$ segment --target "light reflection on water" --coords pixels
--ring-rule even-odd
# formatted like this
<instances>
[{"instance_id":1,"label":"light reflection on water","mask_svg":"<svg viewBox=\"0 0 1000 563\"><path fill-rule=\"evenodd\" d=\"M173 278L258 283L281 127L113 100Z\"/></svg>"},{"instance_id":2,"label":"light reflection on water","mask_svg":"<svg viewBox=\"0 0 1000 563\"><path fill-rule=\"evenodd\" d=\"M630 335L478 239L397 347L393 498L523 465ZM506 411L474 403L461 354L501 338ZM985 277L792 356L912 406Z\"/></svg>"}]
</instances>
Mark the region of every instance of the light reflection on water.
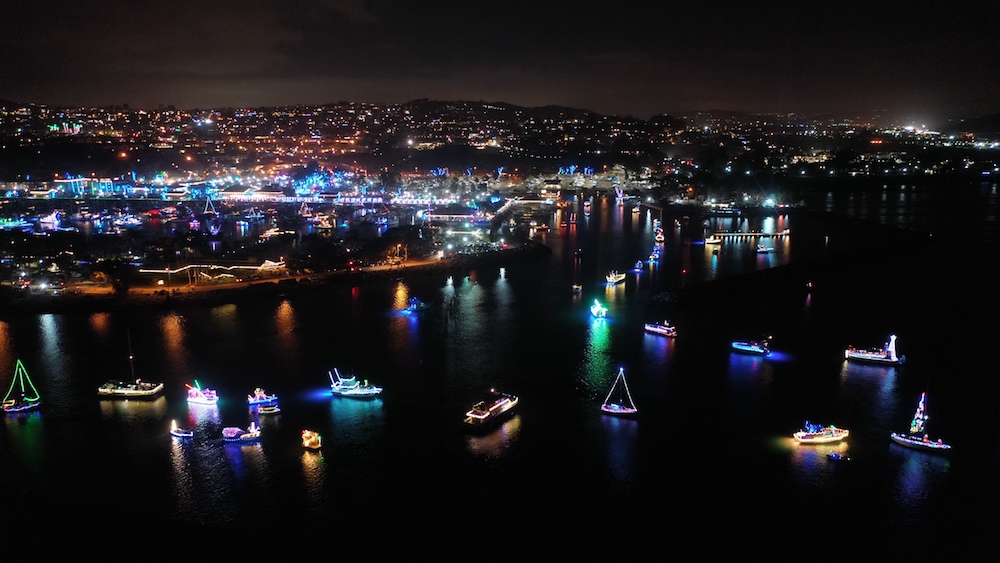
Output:
<instances>
[{"instance_id":1,"label":"light reflection on water","mask_svg":"<svg viewBox=\"0 0 1000 563\"><path fill-rule=\"evenodd\" d=\"M517 440L521 430L521 418L520 414L515 414L494 429L484 434L465 434L466 449L473 455L491 458L500 458L513 447Z\"/></svg>"},{"instance_id":2,"label":"light reflection on water","mask_svg":"<svg viewBox=\"0 0 1000 563\"><path fill-rule=\"evenodd\" d=\"M899 497L899 511L921 513L946 484L950 466L889 447L888 432L905 428L913 409L913 393L899 393L909 368L841 364L835 349L831 363L791 344L767 358L732 353L712 330L760 312L757 307L739 307L709 316L700 306L688 313L649 299L650 294L676 285L678 267L690 266L689 279L724 276L764 264L780 265L795 248L787 237L767 259L751 256L751 241L725 242L719 255L685 240L684 228L670 226L662 259L615 286L602 286L608 269L629 267L653 247L651 230L636 227L649 218L641 215L624 228L607 224L632 215L604 214L598 201L593 215L579 225L545 235L554 248L552 262L538 275L526 268L485 268L472 274L339 288L315 298L296 296L216 307L89 315L76 325L69 314L0 323L0 383L18 356L28 355L30 372L45 382L46 400L74 411L72 426L49 410L6 419L0 429L0 469L39 480L53 472L51 452L96 436L119 439L121 448L143 453L113 456L122 471L162 472L164 507L184 522L256 522L263 509L282 516L306 513L333 525L342 515L341 508L367 514L393 509L392 499L418 488L447 490L452 477L473 466L469 492L479 491L480 475L508 477L510 485L491 484L500 493L527 490L536 483L519 477L518 466L559 454L589 478L581 485L599 495L609 478L621 494L636 499L651 490L668 492L650 503L691 495L683 480L666 485L653 469L680 436L700 456L698 472L725 474L727 492L760 485L761 497L823 492L822 501L855 494L842 483L854 471L864 487ZM93 369L95 356L118 366L129 328L146 378L167 382L164 398L144 404L97 400L93 390L105 372ZM457 426L470 399L495 383L517 386L525 409L489 434L457 438ZM243 397L258 385L281 395L282 415L258 418L265 434L257 446L224 445L219 438L223 422L246 422L248 413ZM336 365L386 387L385 397L367 402L330 396L326 372ZM598 409L622 363L642 415L633 420L602 416ZM838 445L797 446L791 436L804 415L850 428L852 436ZM885 330L875 322L841 320L851 311L827 311L829 297L820 286L805 304L814 325L848 325L846 330ZM183 383L208 376L226 394L216 408L184 404ZM679 320L680 337L668 338L641 331L643 320ZM404 318L395 314L414 295L434 305L426 314ZM585 242L587 225L598 226L615 250L606 254ZM298 433L308 426L324 435L323 450L303 450ZM383 508L371 508L371 491L358 487L345 496L341 485L371 479ZM192 440L172 440L166 430L171 418L196 432ZM595 321L588 312L595 296L607 301L611 317ZM795 331L805 316L797 310L776 318ZM825 453L847 449L851 462L831 461ZM569 285L580 280L585 293L573 296ZM101 471L89 469L86 480L97 482ZM68 380L66 393L55 392L61 379ZM773 228L789 228L778 216ZM713 436L726 436L722 448Z\"/></svg>"},{"instance_id":3,"label":"light reflection on water","mask_svg":"<svg viewBox=\"0 0 1000 563\"><path fill-rule=\"evenodd\" d=\"M618 417L602 414L600 418L604 433L606 448L606 462L610 471L618 481L627 482L631 480L634 472L638 447L637 438L639 423L637 419Z\"/></svg>"}]
</instances>

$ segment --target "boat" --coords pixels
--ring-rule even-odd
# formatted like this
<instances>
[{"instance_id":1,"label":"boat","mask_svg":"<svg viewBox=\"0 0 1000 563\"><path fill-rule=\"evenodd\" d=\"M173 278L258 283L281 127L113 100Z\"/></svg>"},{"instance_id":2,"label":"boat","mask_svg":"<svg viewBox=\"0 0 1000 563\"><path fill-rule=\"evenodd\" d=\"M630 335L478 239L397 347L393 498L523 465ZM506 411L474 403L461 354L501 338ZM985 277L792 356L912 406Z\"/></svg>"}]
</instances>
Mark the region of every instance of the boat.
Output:
<instances>
[{"instance_id":1,"label":"boat","mask_svg":"<svg viewBox=\"0 0 1000 563\"><path fill-rule=\"evenodd\" d=\"M261 432L260 428L253 422L251 422L249 428L245 430L239 427L224 427L222 433L223 441L234 443L250 443L259 441Z\"/></svg>"},{"instance_id":2,"label":"boat","mask_svg":"<svg viewBox=\"0 0 1000 563\"><path fill-rule=\"evenodd\" d=\"M831 452L827 454L828 458L834 461L850 461L851 459L849 455L838 452Z\"/></svg>"},{"instance_id":3,"label":"boat","mask_svg":"<svg viewBox=\"0 0 1000 563\"><path fill-rule=\"evenodd\" d=\"M830 425L824 426L810 423L806 421L803 429L794 433L793 437L797 442L807 444L816 444L829 443L841 441L848 437L849 430Z\"/></svg>"},{"instance_id":4,"label":"boat","mask_svg":"<svg viewBox=\"0 0 1000 563\"><path fill-rule=\"evenodd\" d=\"M773 248L758 244L756 248L756 253L761 254L766 254L770 253L774 250Z\"/></svg>"},{"instance_id":5,"label":"boat","mask_svg":"<svg viewBox=\"0 0 1000 563\"><path fill-rule=\"evenodd\" d=\"M4 412L11 413L27 411L38 409L41 403L41 397L31 380L21 360L17 359L15 363L15 369L11 384L3 400L2 405Z\"/></svg>"},{"instance_id":6,"label":"boat","mask_svg":"<svg viewBox=\"0 0 1000 563\"><path fill-rule=\"evenodd\" d=\"M486 428L499 423L512 414L519 401L518 397L512 394L491 389L487 395L473 405L465 414L464 425L470 428Z\"/></svg>"},{"instance_id":7,"label":"boat","mask_svg":"<svg viewBox=\"0 0 1000 563\"><path fill-rule=\"evenodd\" d=\"M850 346L845 350L845 358L849 361L865 363L888 365L897 365L905 362L905 356L897 356L896 351L896 335L890 335L888 341L880 348L861 349Z\"/></svg>"},{"instance_id":8,"label":"boat","mask_svg":"<svg viewBox=\"0 0 1000 563\"><path fill-rule=\"evenodd\" d=\"M304 448L315 450L322 448L322 438L320 434L312 430L304 429L302 432L302 444Z\"/></svg>"},{"instance_id":9,"label":"boat","mask_svg":"<svg viewBox=\"0 0 1000 563\"><path fill-rule=\"evenodd\" d=\"M277 404L278 399L277 395L269 395L261 388L259 387L254 390L253 394L247 396L247 401L250 406L273 405Z\"/></svg>"},{"instance_id":10,"label":"boat","mask_svg":"<svg viewBox=\"0 0 1000 563\"><path fill-rule=\"evenodd\" d=\"M667 319L659 323L644 323L644 331L671 337L676 337L677 335L676 328Z\"/></svg>"},{"instance_id":11,"label":"boat","mask_svg":"<svg viewBox=\"0 0 1000 563\"><path fill-rule=\"evenodd\" d=\"M768 343L769 338L762 340L740 341L734 341L730 344L733 350L742 353L766 356L771 354Z\"/></svg>"},{"instance_id":12,"label":"boat","mask_svg":"<svg viewBox=\"0 0 1000 563\"><path fill-rule=\"evenodd\" d=\"M106 397L121 398L151 398L157 396L163 389L165 385L161 382L156 383L143 381L137 378L134 382L109 381L98 387L98 395Z\"/></svg>"},{"instance_id":13,"label":"boat","mask_svg":"<svg viewBox=\"0 0 1000 563\"><path fill-rule=\"evenodd\" d=\"M174 437L183 439L193 437L193 430L184 429L178 426L176 420L172 420L170 430L170 434Z\"/></svg>"},{"instance_id":14,"label":"boat","mask_svg":"<svg viewBox=\"0 0 1000 563\"><path fill-rule=\"evenodd\" d=\"M601 406L601 411L605 414L616 416L631 416L637 414L637 409L633 401L625 379L624 368L620 367L615 380L609 392Z\"/></svg>"},{"instance_id":15,"label":"boat","mask_svg":"<svg viewBox=\"0 0 1000 563\"><path fill-rule=\"evenodd\" d=\"M662 231L657 231L655 235L654 236L654 241L660 243L658 242L663 242L665 241L665 237Z\"/></svg>"},{"instance_id":16,"label":"boat","mask_svg":"<svg viewBox=\"0 0 1000 563\"><path fill-rule=\"evenodd\" d=\"M214 389L206 388L202 389L196 379L193 385L185 384L188 389L187 401L189 404L214 405L218 403L218 395Z\"/></svg>"},{"instance_id":17,"label":"boat","mask_svg":"<svg viewBox=\"0 0 1000 563\"><path fill-rule=\"evenodd\" d=\"M600 303L596 298L592 306L591 304L590 311L593 317L598 318L605 318L607 315L607 308L600 304Z\"/></svg>"},{"instance_id":18,"label":"boat","mask_svg":"<svg viewBox=\"0 0 1000 563\"><path fill-rule=\"evenodd\" d=\"M383 388L370 384L367 379L360 381L355 376L343 377L335 367L332 372L328 372L331 382L331 389L333 394L338 396L358 398L374 398L382 392Z\"/></svg>"},{"instance_id":19,"label":"boat","mask_svg":"<svg viewBox=\"0 0 1000 563\"><path fill-rule=\"evenodd\" d=\"M135 376L133 356L129 337L129 353L128 357L131 375L133 381L129 382L110 380L98 387L97 391L99 396L117 398L151 398L155 397L161 393L164 387L163 382L145 382Z\"/></svg>"},{"instance_id":20,"label":"boat","mask_svg":"<svg viewBox=\"0 0 1000 563\"><path fill-rule=\"evenodd\" d=\"M431 308L431 305L424 302L416 297L409 298L408 307L404 310L407 313L416 313L428 310Z\"/></svg>"},{"instance_id":21,"label":"boat","mask_svg":"<svg viewBox=\"0 0 1000 563\"><path fill-rule=\"evenodd\" d=\"M893 432L890 436L893 441L903 446L926 451L939 452L943 452L951 449L951 445L944 442L940 439L934 440L930 439L925 431L925 427L928 417L926 413L926 392L922 393L916 410L911 421L909 431L905 433L897 433Z\"/></svg>"},{"instance_id":22,"label":"boat","mask_svg":"<svg viewBox=\"0 0 1000 563\"><path fill-rule=\"evenodd\" d=\"M622 272L618 272L617 270L613 270L606 275L606 280L608 284L617 284L625 280L626 274Z\"/></svg>"},{"instance_id":23,"label":"boat","mask_svg":"<svg viewBox=\"0 0 1000 563\"><path fill-rule=\"evenodd\" d=\"M281 411L280 407L276 404L266 404L260 405L257 409L257 413L260 415L268 415L279 414Z\"/></svg>"},{"instance_id":24,"label":"boat","mask_svg":"<svg viewBox=\"0 0 1000 563\"><path fill-rule=\"evenodd\" d=\"M720 244L723 242L723 238L717 234L713 234L705 238L705 244Z\"/></svg>"},{"instance_id":25,"label":"boat","mask_svg":"<svg viewBox=\"0 0 1000 563\"><path fill-rule=\"evenodd\" d=\"M583 289L583 288L582 284L576 283L572 285L572 290L574 294L578 294L582 293Z\"/></svg>"},{"instance_id":26,"label":"boat","mask_svg":"<svg viewBox=\"0 0 1000 563\"><path fill-rule=\"evenodd\" d=\"M643 263L641 260L637 260L634 266L634 271L641 271L643 268Z\"/></svg>"}]
</instances>

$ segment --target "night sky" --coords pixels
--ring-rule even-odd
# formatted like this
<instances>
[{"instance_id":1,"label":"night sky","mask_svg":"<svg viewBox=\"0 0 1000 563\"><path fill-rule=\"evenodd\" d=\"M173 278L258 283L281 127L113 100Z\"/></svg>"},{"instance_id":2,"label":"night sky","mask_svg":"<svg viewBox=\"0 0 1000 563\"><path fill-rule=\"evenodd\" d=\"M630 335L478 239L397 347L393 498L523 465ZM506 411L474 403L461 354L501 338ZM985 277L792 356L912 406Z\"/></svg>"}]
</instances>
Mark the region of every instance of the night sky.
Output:
<instances>
[{"instance_id":1,"label":"night sky","mask_svg":"<svg viewBox=\"0 0 1000 563\"><path fill-rule=\"evenodd\" d=\"M259 0L147 1L5 0L0 6L0 100L76 106L120 105L151 109L170 105L183 109L311 104L344 101L395 103L419 99L505 102L526 106L560 105L640 118L696 110L729 110L759 113L831 113L846 117L869 117L876 111L931 124L947 118L977 117L1000 112L1000 9L993 0L940 2L802 2L630 2L562 1Z\"/></svg>"}]
</instances>

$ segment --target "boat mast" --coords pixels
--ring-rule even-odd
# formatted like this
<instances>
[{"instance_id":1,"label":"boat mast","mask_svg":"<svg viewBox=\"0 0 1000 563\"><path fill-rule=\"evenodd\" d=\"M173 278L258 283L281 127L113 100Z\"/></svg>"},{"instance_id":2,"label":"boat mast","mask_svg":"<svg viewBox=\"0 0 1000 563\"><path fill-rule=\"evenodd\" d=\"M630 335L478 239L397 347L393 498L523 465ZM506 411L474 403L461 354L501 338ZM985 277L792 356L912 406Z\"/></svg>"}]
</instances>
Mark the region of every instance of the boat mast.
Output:
<instances>
[{"instance_id":1,"label":"boat mast","mask_svg":"<svg viewBox=\"0 0 1000 563\"><path fill-rule=\"evenodd\" d=\"M136 380L134 371L133 354L131 346L130 331L127 331L127 337L129 354L128 356L132 381Z\"/></svg>"},{"instance_id":2,"label":"boat mast","mask_svg":"<svg viewBox=\"0 0 1000 563\"><path fill-rule=\"evenodd\" d=\"M608 404L612 396L619 387L619 381L624 391L624 397L627 401L628 406L634 408L634 404L631 397L624 374L624 369L620 366L616 379L604 401L605 404Z\"/></svg>"}]
</instances>

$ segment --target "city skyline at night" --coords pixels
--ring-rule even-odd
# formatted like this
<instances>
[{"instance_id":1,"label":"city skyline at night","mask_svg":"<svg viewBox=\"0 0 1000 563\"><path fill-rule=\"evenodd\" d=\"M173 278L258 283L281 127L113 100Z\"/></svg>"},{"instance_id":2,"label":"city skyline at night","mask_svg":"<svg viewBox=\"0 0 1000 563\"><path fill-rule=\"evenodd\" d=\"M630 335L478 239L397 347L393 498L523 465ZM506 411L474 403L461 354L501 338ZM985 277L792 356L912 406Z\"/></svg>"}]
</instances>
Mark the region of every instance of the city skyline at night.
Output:
<instances>
[{"instance_id":1,"label":"city skyline at night","mask_svg":"<svg viewBox=\"0 0 1000 563\"><path fill-rule=\"evenodd\" d=\"M185 2L151 6L94 7L57 0L16 5L0 23L0 100L66 106L128 105L134 108L182 108L259 107L356 101L370 103L403 103L417 99L498 101L527 107L564 106L639 118L696 111L727 110L751 113L834 114L863 119L885 113L899 120L941 127L948 121L996 114L1000 88L990 68L1000 49L991 36L998 16L989 5L961 1L946 14L930 3L864 5L864 11L835 6L717 3L701 6L671 3L656 7L570 3L479 5L451 2L428 5L393 2L327 1L289 7L256 0L195 5Z\"/></svg>"}]
</instances>

